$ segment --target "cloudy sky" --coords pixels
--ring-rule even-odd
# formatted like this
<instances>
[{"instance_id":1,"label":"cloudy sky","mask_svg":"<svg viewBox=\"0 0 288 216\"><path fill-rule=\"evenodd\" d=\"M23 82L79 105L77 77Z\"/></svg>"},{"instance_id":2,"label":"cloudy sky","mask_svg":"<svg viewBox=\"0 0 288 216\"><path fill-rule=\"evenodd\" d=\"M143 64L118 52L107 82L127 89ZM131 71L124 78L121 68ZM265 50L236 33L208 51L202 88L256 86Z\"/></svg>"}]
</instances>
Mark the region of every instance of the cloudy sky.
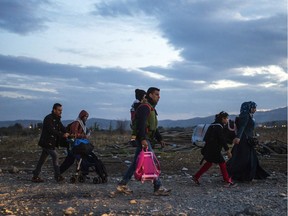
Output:
<instances>
[{"instance_id":1,"label":"cloudy sky","mask_svg":"<svg viewBox=\"0 0 288 216\"><path fill-rule=\"evenodd\" d=\"M130 106L135 98L134 92L135 88L147 89L150 85L160 88L161 99L157 107L160 119L186 119L211 115L223 110L236 115L242 102L252 100L258 104L258 110L267 110L287 106L287 2L283 0L274 1L268 0L234 0L226 1L204 0L41 0L0 0L0 120L36 119L40 120L51 111L52 106L56 101L63 104L63 119L75 119L81 109L85 109L90 113L90 117L121 120L128 120Z\"/></svg>"}]
</instances>

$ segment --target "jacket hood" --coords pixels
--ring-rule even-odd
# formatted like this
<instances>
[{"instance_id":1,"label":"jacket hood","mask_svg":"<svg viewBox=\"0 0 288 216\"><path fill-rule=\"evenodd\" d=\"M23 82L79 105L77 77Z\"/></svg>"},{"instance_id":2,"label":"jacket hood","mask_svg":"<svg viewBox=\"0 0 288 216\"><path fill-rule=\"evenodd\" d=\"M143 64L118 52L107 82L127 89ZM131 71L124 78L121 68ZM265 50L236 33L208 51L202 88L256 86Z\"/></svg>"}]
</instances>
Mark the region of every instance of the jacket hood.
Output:
<instances>
[{"instance_id":1,"label":"jacket hood","mask_svg":"<svg viewBox=\"0 0 288 216\"><path fill-rule=\"evenodd\" d=\"M78 117L81 119L83 119L84 116L89 116L88 112L84 110L83 110L79 113Z\"/></svg>"}]
</instances>

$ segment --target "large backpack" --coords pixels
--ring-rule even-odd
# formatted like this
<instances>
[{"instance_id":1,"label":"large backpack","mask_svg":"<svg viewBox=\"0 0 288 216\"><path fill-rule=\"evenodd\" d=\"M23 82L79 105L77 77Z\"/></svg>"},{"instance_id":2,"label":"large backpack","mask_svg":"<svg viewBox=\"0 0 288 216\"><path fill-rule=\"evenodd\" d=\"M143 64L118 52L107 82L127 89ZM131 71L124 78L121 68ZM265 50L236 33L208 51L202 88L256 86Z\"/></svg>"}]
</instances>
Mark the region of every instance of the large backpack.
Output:
<instances>
[{"instance_id":1,"label":"large backpack","mask_svg":"<svg viewBox=\"0 0 288 216\"><path fill-rule=\"evenodd\" d=\"M64 138L60 138L58 144L61 148L62 147L68 148L70 144L70 142L71 140ZM66 132L70 134L71 132L71 126L74 121L70 123L66 126Z\"/></svg>"},{"instance_id":2,"label":"large backpack","mask_svg":"<svg viewBox=\"0 0 288 216\"><path fill-rule=\"evenodd\" d=\"M205 145L204 137L210 125L216 125L214 124L198 124L193 131L191 139L192 143L198 147L203 148ZM228 143L232 143L232 141L236 136L237 125L238 121L238 116L237 118L236 116L235 121L231 120L228 121L228 124L223 127L223 129L227 142ZM217 124L219 125L223 126L221 124Z\"/></svg>"},{"instance_id":3,"label":"large backpack","mask_svg":"<svg viewBox=\"0 0 288 216\"><path fill-rule=\"evenodd\" d=\"M60 147L69 148L71 143L71 139L64 138L60 138L58 144ZM70 134L71 134L71 126L74 121L70 123L66 126L66 132Z\"/></svg>"},{"instance_id":4,"label":"large backpack","mask_svg":"<svg viewBox=\"0 0 288 216\"><path fill-rule=\"evenodd\" d=\"M222 127L223 129L223 126L221 124L217 123L215 124L198 124L194 130L193 129L192 137L191 139L192 143L198 147L203 148L205 145L205 136L208 129L211 125L218 125Z\"/></svg>"},{"instance_id":5,"label":"large backpack","mask_svg":"<svg viewBox=\"0 0 288 216\"><path fill-rule=\"evenodd\" d=\"M192 137L191 138L192 144L196 145L198 147L203 148L205 144L204 137L208 129L208 127L212 124L199 124L194 128L196 129L193 129Z\"/></svg>"},{"instance_id":6,"label":"large backpack","mask_svg":"<svg viewBox=\"0 0 288 216\"><path fill-rule=\"evenodd\" d=\"M134 112L133 114L131 113L131 123L132 137L134 134L135 138L137 134L137 109L141 106L148 106L150 111L150 112L156 109L153 109L155 108L150 105L146 103L141 103ZM149 114L150 116L150 113ZM132 116L133 115L133 118Z\"/></svg>"},{"instance_id":7,"label":"large backpack","mask_svg":"<svg viewBox=\"0 0 288 216\"><path fill-rule=\"evenodd\" d=\"M144 183L144 181L152 181L152 182L156 179L158 179L161 171L160 170L160 164L156 156L153 152L147 151L143 149L141 149L143 150L139 153L136 164L136 169L134 173L134 175L135 179Z\"/></svg>"},{"instance_id":8,"label":"large backpack","mask_svg":"<svg viewBox=\"0 0 288 216\"><path fill-rule=\"evenodd\" d=\"M73 121L67 125L66 128L66 132L70 134L71 132L71 125L76 121Z\"/></svg>"}]
</instances>

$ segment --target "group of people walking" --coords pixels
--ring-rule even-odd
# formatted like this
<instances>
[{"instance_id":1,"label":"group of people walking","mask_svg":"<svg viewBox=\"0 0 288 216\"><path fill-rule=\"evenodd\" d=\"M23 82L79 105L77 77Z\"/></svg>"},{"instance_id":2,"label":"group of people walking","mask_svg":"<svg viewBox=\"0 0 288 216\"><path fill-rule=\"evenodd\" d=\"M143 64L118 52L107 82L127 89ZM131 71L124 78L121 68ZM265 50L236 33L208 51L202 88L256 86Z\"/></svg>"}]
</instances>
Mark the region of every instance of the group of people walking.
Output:
<instances>
[{"instance_id":1,"label":"group of people walking","mask_svg":"<svg viewBox=\"0 0 288 216\"><path fill-rule=\"evenodd\" d=\"M234 180L242 182L245 181L251 181L254 179L264 179L270 175L260 166L255 148L255 140L254 135L255 121L253 117L257 106L255 102L250 101L242 103L240 110L240 113L235 122L235 131L234 138L232 142L233 146L231 151L227 144L227 133L224 132L224 127L228 122L228 113L223 111L215 115L215 120L209 127L204 137L205 145L201 152L205 161L205 163L193 177L192 180L198 185L200 184L199 179L214 163L219 165L224 181L227 187L233 187L237 185L232 181ZM223 148L227 153L229 159L226 163L221 153Z\"/></svg>"},{"instance_id":2,"label":"group of people walking","mask_svg":"<svg viewBox=\"0 0 288 216\"><path fill-rule=\"evenodd\" d=\"M192 181L199 186L200 183L199 178L214 164L218 164L227 187L235 187L234 181L251 181L254 179L263 179L270 176L259 164L256 152L254 148L253 141L255 122L253 115L256 111L256 103L249 101L242 104L240 109L240 113L236 123L235 137L233 140L233 147L231 151L227 144L227 138L223 127L228 123L229 117L228 113L223 111L215 115L215 121L210 125L204 138L206 144L202 150L203 158L205 162L201 168L193 176ZM136 101L132 105L131 110L131 126L132 134L131 138L136 146L133 160L117 186L117 191L128 194L133 191L128 188L128 183L131 179L136 169L137 158L143 148L153 151L153 143L154 139L164 147L165 143L158 129L158 124L156 107L160 98L160 89L155 87L150 87L147 91L136 89L135 94ZM42 152L36 167L33 173L32 182L44 182L39 176L42 166L49 155L52 157L55 181L59 182L64 180L61 174L67 170L74 162L74 156L68 154L61 166L59 166L59 161L56 148L61 140L66 139L71 135L78 137L88 137L88 131L85 124L89 114L84 110L82 110L74 124L73 131L67 132L61 121L62 105L58 103L53 106L52 113L44 117L42 133L38 144L42 147ZM166 196L170 194L171 190L164 187L159 177L153 181L154 195L161 196ZM227 153L229 160L226 162L221 153L223 148Z\"/></svg>"},{"instance_id":3,"label":"group of people walking","mask_svg":"<svg viewBox=\"0 0 288 216\"><path fill-rule=\"evenodd\" d=\"M39 183L45 181L39 177L42 167L50 154L53 165L54 173L54 177L57 182L62 182L65 178L61 175L75 162L75 156L70 150L68 145L67 148L67 156L61 165L59 165L59 158L56 149L62 143L67 144L68 137L73 138L88 138L90 134L89 130L86 126L86 122L89 116L88 112L84 110L80 112L76 120L71 123L70 127L70 131L67 131L67 128L63 125L61 121L62 109L62 105L59 103L55 103L52 108L52 112L45 117L43 123L42 132L39 140L38 145L42 147L42 152L39 159L35 169L33 172L32 182Z\"/></svg>"}]
</instances>

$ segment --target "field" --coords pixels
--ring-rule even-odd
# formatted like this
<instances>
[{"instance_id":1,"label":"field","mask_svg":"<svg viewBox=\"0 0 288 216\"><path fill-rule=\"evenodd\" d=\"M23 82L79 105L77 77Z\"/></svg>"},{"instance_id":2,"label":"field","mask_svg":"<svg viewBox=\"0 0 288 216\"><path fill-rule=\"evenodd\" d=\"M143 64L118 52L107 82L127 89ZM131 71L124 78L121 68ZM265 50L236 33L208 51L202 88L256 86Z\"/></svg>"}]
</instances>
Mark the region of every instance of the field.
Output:
<instances>
[{"instance_id":1,"label":"field","mask_svg":"<svg viewBox=\"0 0 288 216\"><path fill-rule=\"evenodd\" d=\"M134 148L128 143L130 134L122 134L103 132L93 132L91 139L94 145L94 151L105 164L109 174L109 182L105 184L93 184L89 182L73 184L69 183L69 178L74 172L75 166L71 167L65 174L66 181L63 185L54 182L50 158L44 165L41 177L45 178L45 183L37 184L31 182L31 171L35 168L41 150L37 144L39 136L2 137L0 144L0 184L1 188L0 195L0 212L4 215L124 215L286 215L287 209L287 128L262 129L258 128L256 132L260 134L259 139L262 146L259 150L260 165L272 175L266 180L239 184L236 188L230 189L223 188L218 166L213 166L203 177L201 187L197 187L191 183L191 176L198 169L201 158L200 149L192 145L191 140L192 131L163 131L162 135L167 143L166 147L162 149L157 144L154 150L161 163L163 185L173 189L171 196L158 198L152 195L152 187L150 183L131 182L131 187L134 192L131 196L119 194L113 197L117 183L126 169L134 154ZM64 150L60 148L61 161L65 158ZM247 197L243 201L241 197Z\"/></svg>"}]
</instances>

